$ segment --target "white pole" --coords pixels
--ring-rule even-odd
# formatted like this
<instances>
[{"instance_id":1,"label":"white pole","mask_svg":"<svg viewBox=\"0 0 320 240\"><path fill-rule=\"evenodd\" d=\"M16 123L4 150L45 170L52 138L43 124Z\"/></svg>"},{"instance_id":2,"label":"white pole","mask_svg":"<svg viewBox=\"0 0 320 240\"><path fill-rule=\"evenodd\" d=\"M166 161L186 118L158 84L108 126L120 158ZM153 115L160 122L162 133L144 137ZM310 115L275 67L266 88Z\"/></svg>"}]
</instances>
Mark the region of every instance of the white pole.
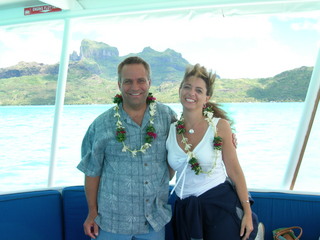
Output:
<instances>
[{"instance_id":1,"label":"white pole","mask_svg":"<svg viewBox=\"0 0 320 240\"><path fill-rule=\"evenodd\" d=\"M57 86L56 94L55 107L55 113L54 118L52 138L51 147L50 162L48 180L48 187L52 187L54 183L54 175L56 166L56 162L58 147L58 143L60 120L63 109L66 85L68 69L69 59L69 50L68 52L69 47L70 27L70 19L65 19L61 54L60 58L59 71Z\"/></svg>"},{"instance_id":2,"label":"white pole","mask_svg":"<svg viewBox=\"0 0 320 240\"><path fill-rule=\"evenodd\" d=\"M317 58L316 63L314 67L305 101L303 110L301 115L300 124L298 128L290 158L287 167L284 177L283 182L283 188L292 190L299 172L300 167L311 130L315 115L316 115L320 94L320 49L319 49Z\"/></svg>"}]
</instances>

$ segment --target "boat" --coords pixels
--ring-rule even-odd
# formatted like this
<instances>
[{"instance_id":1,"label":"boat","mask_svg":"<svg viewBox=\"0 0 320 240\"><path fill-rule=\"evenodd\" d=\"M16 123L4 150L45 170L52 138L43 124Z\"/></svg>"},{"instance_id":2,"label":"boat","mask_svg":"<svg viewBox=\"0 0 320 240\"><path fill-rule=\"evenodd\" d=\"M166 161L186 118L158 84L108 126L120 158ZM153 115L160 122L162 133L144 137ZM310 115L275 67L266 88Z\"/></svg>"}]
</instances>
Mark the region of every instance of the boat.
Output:
<instances>
[{"instance_id":1,"label":"boat","mask_svg":"<svg viewBox=\"0 0 320 240\"><path fill-rule=\"evenodd\" d=\"M58 187L54 184L57 173L57 154L67 80L72 29L75 21L90 21L94 18L100 17L107 18L127 19L140 17L146 19L156 19L164 16L175 17L192 17L204 15L218 15L224 17L260 15L291 13L312 13L320 11L320 1L314 0L185 0L108 0L104 1L96 0L0 0L0 27L24 29L25 26L42 23L50 28L52 22L58 22L62 36L61 50L59 60L60 64L58 75L50 152L50 164L47 179L47 187L8 192L0 192L0 239L6 240L13 239L54 240L89 239L83 233L82 225L87 214L87 209L83 185ZM279 189L248 189L255 202L252 207L265 227L265 239L272 239L272 230L282 227L300 226L303 230L302 239L313 240L320 239L320 192L298 191L294 189L318 108L320 96L320 54L318 53L303 106L301 117L286 169L282 174L283 180ZM166 227L166 240L173 239L171 226L169 223ZM167 198L171 205L174 201L174 195ZM39 37L43 33L39 31Z\"/></svg>"}]
</instances>

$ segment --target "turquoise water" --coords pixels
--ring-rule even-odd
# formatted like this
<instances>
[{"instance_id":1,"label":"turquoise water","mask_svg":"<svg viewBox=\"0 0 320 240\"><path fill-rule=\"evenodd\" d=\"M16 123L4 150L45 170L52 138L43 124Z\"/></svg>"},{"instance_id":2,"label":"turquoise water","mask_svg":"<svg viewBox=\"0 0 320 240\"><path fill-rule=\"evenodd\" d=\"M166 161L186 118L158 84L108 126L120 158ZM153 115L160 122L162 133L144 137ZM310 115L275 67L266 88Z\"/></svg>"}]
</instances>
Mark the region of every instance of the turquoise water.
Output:
<instances>
[{"instance_id":1,"label":"turquoise water","mask_svg":"<svg viewBox=\"0 0 320 240\"><path fill-rule=\"evenodd\" d=\"M233 117L238 141L238 157L245 174L247 182L249 188L279 189L287 166L296 132L301 116L303 103L228 103L221 106ZM0 108L0 192L34 188L46 187L48 175L54 111L54 106L6 106ZM83 184L83 175L75 168L80 159L80 148L82 139L90 123L100 114L113 105L73 105L64 107L60 129L55 180L55 186L76 185ZM295 188L295 190L312 191L320 192L319 182L320 156L319 144L320 140L320 122L318 115L316 119ZM180 104L167 104L180 115L181 109Z\"/></svg>"}]
</instances>

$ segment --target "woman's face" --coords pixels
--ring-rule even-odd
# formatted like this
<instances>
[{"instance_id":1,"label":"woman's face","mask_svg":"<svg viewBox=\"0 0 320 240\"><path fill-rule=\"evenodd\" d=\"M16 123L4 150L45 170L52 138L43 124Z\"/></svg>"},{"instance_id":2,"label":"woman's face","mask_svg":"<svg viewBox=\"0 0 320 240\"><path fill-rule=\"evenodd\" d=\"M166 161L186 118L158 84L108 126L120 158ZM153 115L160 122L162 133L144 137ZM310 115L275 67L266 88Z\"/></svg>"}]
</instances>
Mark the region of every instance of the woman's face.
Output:
<instances>
[{"instance_id":1,"label":"woman's face","mask_svg":"<svg viewBox=\"0 0 320 240\"><path fill-rule=\"evenodd\" d=\"M206 85L204 80L201 78L193 76L191 76L183 83L179 91L180 101L184 108L189 109L197 109L201 108L201 110L206 103L207 103L210 98L210 97L206 95L207 91Z\"/></svg>"}]
</instances>

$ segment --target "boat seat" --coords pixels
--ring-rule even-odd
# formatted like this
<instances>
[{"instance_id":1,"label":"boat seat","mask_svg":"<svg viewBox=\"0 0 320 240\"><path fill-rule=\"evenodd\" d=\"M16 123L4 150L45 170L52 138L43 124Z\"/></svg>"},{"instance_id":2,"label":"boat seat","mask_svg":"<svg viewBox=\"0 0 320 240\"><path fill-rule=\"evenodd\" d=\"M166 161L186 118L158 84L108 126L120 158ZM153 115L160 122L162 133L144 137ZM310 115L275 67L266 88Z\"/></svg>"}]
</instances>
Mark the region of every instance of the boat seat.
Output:
<instances>
[{"instance_id":1,"label":"boat seat","mask_svg":"<svg viewBox=\"0 0 320 240\"><path fill-rule=\"evenodd\" d=\"M55 190L46 190L42 191L36 191L19 193L0 195L0 240L17 240L21 239L44 240L63 240L62 213L62 204L60 192Z\"/></svg>"},{"instance_id":2,"label":"boat seat","mask_svg":"<svg viewBox=\"0 0 320 240\"><path fill-rule=\"evenodd\" d=\"M73 186L69 187L65 187L62 191L63 206L64 224L65 233L64 240L90 240L90 238L84 234L83 225L88 213L88 209L85 195L84 186Z\"/></svg>"},{"instance_id":3,"label":"boat seat","mask_svg":"<svg viewBox=\"0 0 320 240\"><path fill-rule=\"evenodd\" d=\"M90 240L90 238L84 234L83 228L83 224L87 216L88 210L85 195L84 186L72 186L63 188L62 191L52 190L35 191L9 194L0 194L0 240L7 240L18 239L47 240ZM264 223L265 227L265 240L272 240L272 230L282 227L300 226L303 230L302 239L318 239L320 235L320 230L319 226L320 218L320 195L304 193L255 191L250 190L251 195L255 202L252 206L253 211L258 215L260 221ZM170 221L166 226L166 240L173 240L172 227ZM176 196L174 193L167 202L173 207ZM172 189L171 185L168 192Z\"/></svg>"},{"instance_id":4,"label":"boat seat","mask_svg":"<svg viewBox=\"0 0 320 240\"><path fill-rule=\"evenodd\" d=\"M307 193L302 194L286 192L266 192L250 191L251 195L255 202L252 206L252 210L258 215L260 221L264 223L266 232L265 237L266 240L272 239L272 230L283 227L300 226L303 230L302 239L318 240L320 236L320 230L319 226L320 218L320 195L314 195Z\"/></svg>"}]
</instances>

